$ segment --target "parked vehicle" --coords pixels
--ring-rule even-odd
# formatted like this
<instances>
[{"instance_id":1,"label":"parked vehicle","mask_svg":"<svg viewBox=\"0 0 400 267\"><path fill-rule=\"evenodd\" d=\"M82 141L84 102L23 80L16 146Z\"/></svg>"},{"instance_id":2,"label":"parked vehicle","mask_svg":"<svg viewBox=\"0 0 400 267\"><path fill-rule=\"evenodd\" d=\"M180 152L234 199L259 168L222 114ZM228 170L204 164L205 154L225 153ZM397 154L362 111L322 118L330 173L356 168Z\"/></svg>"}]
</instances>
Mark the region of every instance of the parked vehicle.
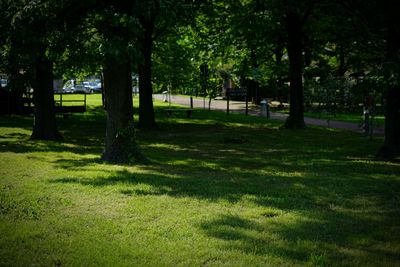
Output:
<instances>
[{"instance_id":1,"label":"parked vehicle","mask_svg":"<svg viewBox=\"0 0 400 267\"><path fill-rule=\"evenodd\" d=\"M90 93L101 93L102 89L101 83L100 80L95 80L93 81L87 81L83 82L84 86L88 88L89 88Z\"/></svg>"},{"instance_id":2,"label":"parked vehicle","mask_svg":"<svg viewBox=\"0 0 400 267\"><path fill-rule=\"evenodd\" d=\"M76 83L76 81L74 80L69 80L64 84L63 88L63 92L66 93L92 93L91 88L83 83Z\"/></svg>"},{"instance_id":3,"label":"parked vehicle","mask_svg":"<svg viewBox=\"0 0 400 267\"><path fill-rule=\"evenodd\" d=\"M71 88L73 93L91 93L91 92L90 88L86 86L82 83L81 84L77 84L72 88Z\"/></svg>"},{"instance_id":4,"label":"parked vehicle","mask_svg":"<svg viewBox=\"0 0 400 267\"><path fill-rule=\"evenodd\" d=\"M7 86L8 82L8 80L6 79L2 79L4 78L0 79L1 81L0 80L1 84L1 88L5 88Z\"/></svg>"}]
</instances>

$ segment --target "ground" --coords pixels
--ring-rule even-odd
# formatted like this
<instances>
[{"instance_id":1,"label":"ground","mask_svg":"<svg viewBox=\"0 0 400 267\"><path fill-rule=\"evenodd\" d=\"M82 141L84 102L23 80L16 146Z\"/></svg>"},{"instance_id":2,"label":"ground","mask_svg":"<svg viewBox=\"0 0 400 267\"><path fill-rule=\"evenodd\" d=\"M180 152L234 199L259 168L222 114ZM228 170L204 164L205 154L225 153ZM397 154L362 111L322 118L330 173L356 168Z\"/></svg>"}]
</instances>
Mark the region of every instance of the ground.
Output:
<instances>
[{"instance_id":1,"label":"ground","mask_svg":"<svg viewBox=\"0 0 400 267\"><path fill-rule=\"evenodd\" d=\"M105 118L102 109L92 105L87 113L58 118L59 128L65 139L60 143L28 140L31 131L32 117L2 116L0 122L0 266L38 265L77 266L133 266L354 266L400 266L400 197L400 164L396 162L379 162L371 160L383 141L381 137L370 139L353 132L312 126L305 130L293 131L281 129L282 122L234 114L227 116L222 112L195 110L192 119L179 114L167 118L162 110L169 104L157 103L156 112L160 129L156 131L137 131L137 139L142 151L151 161L145 165L117 165L103 163L100 159L104 137Z\"/></svg>"}]
</instances>

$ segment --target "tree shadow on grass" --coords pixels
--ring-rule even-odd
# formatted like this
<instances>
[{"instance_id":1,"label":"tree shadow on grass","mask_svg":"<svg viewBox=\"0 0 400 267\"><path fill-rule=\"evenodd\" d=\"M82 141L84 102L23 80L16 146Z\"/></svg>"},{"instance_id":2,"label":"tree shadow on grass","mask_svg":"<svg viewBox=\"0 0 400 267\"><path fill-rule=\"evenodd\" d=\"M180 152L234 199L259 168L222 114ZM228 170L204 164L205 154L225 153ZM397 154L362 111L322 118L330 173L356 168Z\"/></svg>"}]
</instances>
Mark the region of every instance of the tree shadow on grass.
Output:
<instances>
[{"instance_id":1,"label":"tree shadow on grass","mask_svg":"<svg viewBox=\"0 0 400 267\"><path fill-rule=\"evenodd\" d=\"M0 133L0 152L26 153L35 152L69 152L79 154L90 154L94 153L100 155L104 138L104 133L98 131L105 124L96 120L85 120L83 116L81 120L73 119L68 119L62 120L62 126L59 127L63 137L62 141L44 141L30 140L30 134L17 132L7 133ZM23 127L14 127L19 128L23 129ZM9 127L8 123L5 127ZM21 126L21 123L16 124Z\"/></svg>"},{"instance_id":2,"label":"tree shadow on grass","mask_svg":"<svg viewBox=\"0 0 400 267\"><path fill-rule=\"evenodd\" d=\"M390 197L390 188L381 187L382 193L372 193L372 197L381 197L373 205L382 208L377 214L375 208L358 207L353 202L363 198L371 197L371 193L367 189L380 182L373 179L356 180L349 183L350 191L343 191L345 184L334 187L327 187L331 181L317 182L312 178L304 177L296 181L284 176L278 177L254 174L236 180L231 178L238 174L234 171L216 173L213 177L199 176L195 174L179 175L152 168L149 173L136 173L125 170L101 177L87 178L70 177L53 179L50 183L72 184L93 187L102 190L114 190L129 197L166 195L177 198L194 198L213 202L226 201L237 203L245 197L247 201L253 201L260 208L277 210L276 214L262 212L258 215L247 216L234 214L221 214L220 217L207 219L199 223L198 227L208 236L225 242L223 246L228 250L237 250L247 254L268 255L285 258L301 264L317 259L329 266L345 259L351 262L351 257L358 257L360 261L366 254L373 258L383 255L391 262L399 261L399 255L393 252L378 248L374 245L389 242L396 243L399 237L394 228L400 218L399 210L393 210L385 201ZM292 219L284 218L295 215ZM300 188L294 184L301 184ZM399 187L398 183L393 185Z\"/></svg>"},{"instance_id":3,"label":"tree shadow on grass","mask_svg":"<svg viewBox=\"0 0 400 267\"><path fill-rule=\"evenodd\" d=\"M310 173L300 177L293 177L288 173L282 173L278 175L270 174L259 174L257 170L244 173L237 169L221 169L208 172L201 166L193 166L183 169L161 165L142 166L143 173L137 173L127 170L115 171L104 177L84 178L64 178L52 180L54 182L82 184L102 188L118 185L123 185L124 195L135 195L137 189L139 189L138 194L145 194L142 189L135 186L139 184L145 184L151 186L152 190L148 194L165 194L176 197L189 197L214 200L222 199L238 203L244 196L250 199L259 206L272 206L278 209L292 211L297 210L334 210L338 208L352 209L361 208L366 204L362 201L372 201L376 204L386 206L390 203L396 204L395 194L400 190L400 181L393 179L389 179L384 182L377 179L367 177L361 178L356 177L351 178L354 173L349 173L342 179L333 177L319 178ZM65 168L77 168L82 170L90 164L98 164L94 159L85 159L83 162L79 160L73 162L61 161Z\"/></svg>"},{"instance_id":4,"label":"tree shadow on grass","mask_svg":"<svg viewBox=\"0 0 400 267\"><path fill-rule=\"evenodd\" d=\"M301 264L314 260L316 265L329 265L351 257L345 250L362 251L354 257L372 254L386 257L393 262L398 262L398 254L375 247L375 243L391 242L395 245L400 236L396 231L400 217L396 195L400 190L399 180L393 177L393 172L400 171L400 166L377 165L372 168L361 161L352 161L347 157L360 158L371 149L362 147L365 140L356 139L353 134L335 133L333 138L326 138L326 130L289 131L270 129L261 124L254 125L248 124L238 127L234 122L244 123L242 117L220 119L224 124L217 117L204 123L205 113L201 119L194 119L178 127L175 122L180 119L160 122L162 132L138 131L138 138L143 146L143 152L154 160L150 166L140 166L141 173L136 173L132 170L110 171L100 168L104 175L90 178L73 176L52 178L49 182L57 184L93 187L100 191L111 190L128 197L166 195L177 198L194 198L213 202L226 201L234 204L244 200L260 209L260 215L255 217L233 214L225 214L199 222L198 228L208 237L224 241L225 250L238 250L248 254L271 255L288 259ZM97 110L94 116L78 115L60 122L60 128L65 138L64 143L47 142L11 141L1 142L0 151L21 153L39 151L101 154L104 131L104 112ZM101 162L93 158L54 159L50 161L56 167L72 170L84 171ZM247 136L248 144L228 144L223 141L225 137ZM261 212L264 208L278 210L277 214ZM24 135L6 136L6 138L19 139ZM284 219L289 213L295 219ZM365 238L364 244L356 243Z\"/></svg>"},{"instance_id":5,"label":"tree shadow on grass","mask_svg":"<svg viewBox=\"0 0 400 267\"><path fill-rule=\"evenodd\" d=\"M69 152L81 154L94 153L101 153L101 146L104 142L105 120L104 112L101 107L96 108L91 108L90 112L81 114L70 114L67 118L57 116L57 122L58 128L62 135L63 139L59 141L35 141L29 140L33 122L32 116L18 116L14 115L10 116L1 116L0 127L16 129L15 130L4 132L0 131L0 152L28 153L31 152ZM29 130L29 133L24 133L20 130Z\"/></svg>"},{"instance_id":6,"label":"tree shadow on grass","mask_svg":"<svg viewBox=\"0 0 400 267\"><path fill-rule=\"evenodd\" d=\"M22 138L17 141L0 141L0 152L26 153L35 152L56 152L54 153L69 152L79 154L100 154L102 149L95 140L92 140L93 144L91 145L76 145L69 143L64 142L48 141L34 141L27 139ZM95 142L98 145L94 146Z\"/></svg>"},{"instance_id":7,"label":"tree shadow on grass","mask_svg":"<svg viewBox=\"0 0 400 267\"><path fill-rule=\"evenodd\" d=\"M23 116L21 115L0 115L0 128L4 127L11 128L19 128L27 130L32 130L33 124L33 117L28 115Z\"/></svg>"},{"instance_id":8,"label":"tree shadow on grass","mask_svg":"<svg viewBox=\"0 0 400 267\"><path fill-rule=\"evenodd\" d=\"M229 241L224 243L227 250L237 250L245 253L254 254L262 256L269 255L291 260L300 265L308 264L320 266L330 266L339 264L350 265L355 262L362 263L377 264L382 263L380 257L385 257L385 262L399 263L400 255L392 251L373 248L378 244L385 242L373 234L376 229L382 230L382 226L365 218L355 217L350 214L340 213L321 212L310 217L307 213L302 215L303 220L283 222L276 218L261 220L257 218L253 219L244 218L237 215L225 215L203 222L199 226L207 235L218 240ZM396 242L397 237L388 237L391 242Z\"/></svg>"},{"instance_id":9,"label":"tree shadow on grass","mask_svg":"<svg viewBox=\"0 0 400 267\"><path fill-rule=\"evenodd\" d=\"M347 205L354 208L351 201L357 197L374 197L391 196L394 188L400 189L399 182L392 178L380 181L370 175L380 176L389 175L396 170L400 171L400 165L389 168L384 164L368 169L368 163L360 161L351 161L342 155L360 156L363 152L348 146L339 146L337 142L346 144L347 140L326 140L324 130L314 130L303 134L290 133L288 138L279 131L266 128L254 129L248 133L249 128L221 125L210 125L200 126L193 123L189 123L178 130L176 125L166 124L167 130L143 136L143 152L153 160L152 165L139 167L152 175L146 178L143 174L138 174L137 178L132 179L136 174L126 172L117 172L115 176L90 179L82 181L86 184L107 186L110 181L122 183L126 180L130 184L135 184L136 179L140 179L140 183L148 184L157 189L149 193L180 195L185 195L202 198L218 195L235 202L246 194L254 196L254 202L261 206L274 205L282 209L287 209L292 206L296 209L319 206L327 208L331 205ZM96 164L102 162L92 159L60 159L53 162L58 167L77 170L85 170L88 164ZM222 137L233 132L238 135L247 134L251 143L241 144L225 144ZM67 148L76 153L100 153L99 143L92 142L87 147ZM127 189L125 193L135 195L135 189ZM316 145L313 135L317 135L321 146ZM304 141L304 134L311 136ZM341 138L348 135L337 133ZM211 129L214 137L209 139ZM263 139L263 135L268 135L269 139ZM165 186L171 189L164 192ZM66 148L54 148L62 150Z\"/></svg>"}]
</instances>

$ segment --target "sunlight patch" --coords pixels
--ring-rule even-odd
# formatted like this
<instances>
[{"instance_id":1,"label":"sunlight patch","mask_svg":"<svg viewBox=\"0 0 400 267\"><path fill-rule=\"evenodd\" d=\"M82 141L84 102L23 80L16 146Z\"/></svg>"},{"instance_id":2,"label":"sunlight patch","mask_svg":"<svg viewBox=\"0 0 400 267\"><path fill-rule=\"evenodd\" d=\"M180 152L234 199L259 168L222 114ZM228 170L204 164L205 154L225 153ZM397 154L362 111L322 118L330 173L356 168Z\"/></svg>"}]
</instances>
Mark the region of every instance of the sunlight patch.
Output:
<instances>
[{"instance_id":1,"label":"sunlight patch","mask_svg":"<svg viewBox=\"0 0 400 267\"><path fill-rule=\"evenodd\" d=\"M306 176L305 173L296 171L292 172L288 172L272 170L261 170L259 171L261 175L273 176L278 177L287 177L285 178L291 177L289 178L296 177L304 177Z\"/></svg>"},{"instance_id":2,"label":"sunlight patch","mask_svg":"<svg viewBox=\"0 0 400 267\"><path fill-rule=\"evenodd\" d=\"M171 150L188 152L189 151L195 152L199 151L198 149L194 149L182 148L181 146L169 144L161 143L154 143L156 144L151 144L147 145L147 147L154 148L160 148L169 149Z\"/></svg>"}]
</instances>

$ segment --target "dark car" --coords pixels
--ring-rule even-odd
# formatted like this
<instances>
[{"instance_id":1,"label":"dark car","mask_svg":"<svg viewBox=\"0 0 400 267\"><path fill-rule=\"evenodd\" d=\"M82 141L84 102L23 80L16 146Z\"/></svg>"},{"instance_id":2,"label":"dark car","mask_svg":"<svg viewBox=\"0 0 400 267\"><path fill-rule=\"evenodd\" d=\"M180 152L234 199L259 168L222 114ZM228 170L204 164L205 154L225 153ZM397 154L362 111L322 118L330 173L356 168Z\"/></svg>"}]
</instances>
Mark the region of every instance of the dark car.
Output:
<instances>
[{"instance_id":1,"label":"dark car","mask_svg":"<svg viewBox=\"0 0 400 267\"><path fill-rule=\"evenodd\" d=\"M0 79L1 87L2 88L3 88L7 87L8 81L7 79L2 79L4 78Z\"/></svg>"},{"instance_id":2,"label":"dark car","mask_svg":"<svg viewBox=\"0 0 400 267\"><path fill-rule=\"evenodd\" d=\"M91 93L91 89L82 83L83 84L77 84L73 87L71 89L72 93Z\"/></svg>"},{"instance_id":3,"label":"dark car","mask_svg":"<svg viewBox=\"0 0 400 267\"><path fill-rule=\"evenodd\" d=\"M87 88L88 88L89 92L92 93L101 93L102 89L101 82L99 81L86 81L82 83L84 84L83 85Z\"/></svg>"},{"instance_id":4,"label":"dark car","mask_svg":"<svg viewBox=\"0 0 400 267\"><path fill-rule=\"evenodd\" d=\"M89 86L88 86L83 83L76 83L76 81L74 80L68 80L64 85L62 91L65 93L90 93L92 92Z\"/></svg>"}]
</instances>

